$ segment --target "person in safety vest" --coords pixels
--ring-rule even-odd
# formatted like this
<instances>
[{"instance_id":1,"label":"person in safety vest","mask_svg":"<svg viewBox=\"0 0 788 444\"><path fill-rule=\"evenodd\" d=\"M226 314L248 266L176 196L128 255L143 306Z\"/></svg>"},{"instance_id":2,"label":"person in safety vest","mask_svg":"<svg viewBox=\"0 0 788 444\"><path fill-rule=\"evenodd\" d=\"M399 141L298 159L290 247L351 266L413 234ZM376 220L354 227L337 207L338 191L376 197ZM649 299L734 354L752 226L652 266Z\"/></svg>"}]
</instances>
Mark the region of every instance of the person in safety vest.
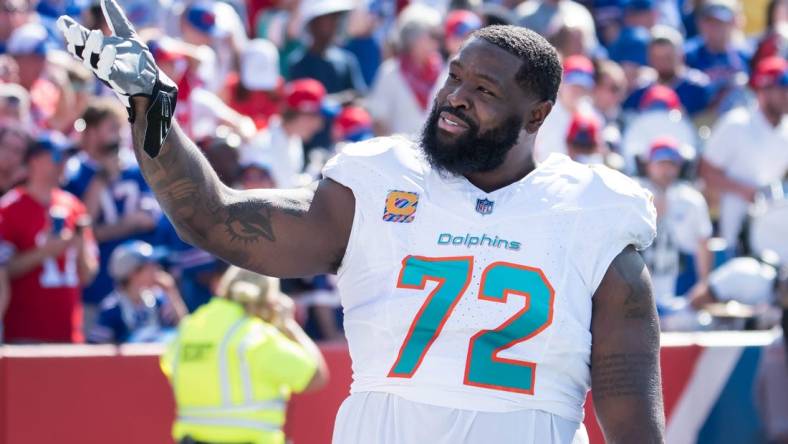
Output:
<instances>
[{"instance_id":1,"label":"person in safety vest","mask_svg":"<svg viewBox=\"0 0 788 444\"><path fill-rule=\"evenodd\" d=\"M291 394L315 390L324 386L328 378L327 367L319 350L293 318L293 301L279 291L279 280L232 266L219 280L215 298L181 321L177 335L161 359L161 367L171 382L177 406L177 415L172 435L180 444L219 443L277 444L285 442L283 427L286 405Z\"/></svg>"}]
</instances>

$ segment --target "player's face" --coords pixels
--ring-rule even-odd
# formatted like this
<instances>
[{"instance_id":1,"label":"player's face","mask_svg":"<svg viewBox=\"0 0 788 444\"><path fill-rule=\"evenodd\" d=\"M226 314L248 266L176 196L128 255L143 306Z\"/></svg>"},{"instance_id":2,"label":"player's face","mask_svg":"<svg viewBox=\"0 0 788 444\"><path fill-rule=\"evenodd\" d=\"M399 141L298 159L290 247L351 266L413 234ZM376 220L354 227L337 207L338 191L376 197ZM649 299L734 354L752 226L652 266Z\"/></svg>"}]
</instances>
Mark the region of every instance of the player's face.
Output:
<instances>
[{"instance_id":1,"label":"player's face","mask_svg":"<svg viewBox=\"0 0 788 444\"><path fill-rule=\"evenodd\" d=\"M522 64L519 58L496 46L481 39L472 39L463 47L458 55L451 61L449 77L437 95L431 112L422 132L422 146L429 160L435 167L456 175L489 171L499 167L512 147L516 144L521 130L525 127L524 122L534 104L534 100L526 94L516 80L516 75Z\"/></svg>"}]
</instances>

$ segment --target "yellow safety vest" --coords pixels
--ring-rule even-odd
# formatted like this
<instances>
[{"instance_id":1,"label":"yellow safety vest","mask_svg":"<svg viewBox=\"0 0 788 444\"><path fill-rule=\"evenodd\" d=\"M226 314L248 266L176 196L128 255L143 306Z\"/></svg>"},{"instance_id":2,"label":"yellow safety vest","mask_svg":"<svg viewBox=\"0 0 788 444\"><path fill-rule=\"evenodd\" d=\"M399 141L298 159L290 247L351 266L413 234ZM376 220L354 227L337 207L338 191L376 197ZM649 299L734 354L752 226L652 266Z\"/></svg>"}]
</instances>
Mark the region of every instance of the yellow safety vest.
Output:
<instances>
[{"instance_id":1,"label":"yellow safety vest","mask_svg":"<svg viewBox=\"0 0 788 444\"><path fill-rule=\"evenodd\" d=\"M172 434L177 441L188 435L199 441L230 443L276 444L284 443L283 428L286 404L292 392L300 392L308 385L316 369L316 364L303 348L286 337L274 327L257 318L247 316L239 304L225 299L213 298L210 302L181 321L176 339L171 343L161 360L161 367L170 380L174 391L178 411Z\"/></svg>"}]
</instances>

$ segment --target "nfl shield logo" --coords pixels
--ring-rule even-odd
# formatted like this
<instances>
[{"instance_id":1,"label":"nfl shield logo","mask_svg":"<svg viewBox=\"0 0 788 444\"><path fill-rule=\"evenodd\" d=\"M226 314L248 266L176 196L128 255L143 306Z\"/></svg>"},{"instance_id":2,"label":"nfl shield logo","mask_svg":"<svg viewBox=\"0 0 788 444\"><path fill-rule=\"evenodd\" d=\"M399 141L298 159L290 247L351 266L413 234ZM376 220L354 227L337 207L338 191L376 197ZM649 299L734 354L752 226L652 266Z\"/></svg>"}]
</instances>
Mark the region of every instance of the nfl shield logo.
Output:
<instances>
[{"instance_id":1,"label":"nfl shield logo","mask_svg":"<svg viewBox=\"0 0 788 444\"><path fill-rule=\"evenodd\" d=\"M492 213L494 205L494 201L491 201L485 198L483 199L477 199L476 207L476 211L482 215L487 215Z\"/></svg>"}]
</instances>

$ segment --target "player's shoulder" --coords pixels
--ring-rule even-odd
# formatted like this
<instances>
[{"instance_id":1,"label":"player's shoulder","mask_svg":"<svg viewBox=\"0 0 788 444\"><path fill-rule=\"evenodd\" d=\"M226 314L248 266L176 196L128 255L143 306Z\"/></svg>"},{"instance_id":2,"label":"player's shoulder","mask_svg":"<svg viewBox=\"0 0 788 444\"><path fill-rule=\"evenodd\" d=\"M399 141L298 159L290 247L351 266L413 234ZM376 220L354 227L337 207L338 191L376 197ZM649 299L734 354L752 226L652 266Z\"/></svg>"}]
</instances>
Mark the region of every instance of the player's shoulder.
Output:
<instances>
[{"instance_id":1,"label":"player's shoulder","mask_svg":"<svg viewBox=\"0 0 788 444\"><path fill-rule=\"evenodd\" d=\"M406 171L415 172L423 172L424 164L416 142L404 136L390 136L388 137L379 137L360 142L344 145L338 154L329 161L325 171L330 171L337 168L349 168L373 171L385 176L402 173Z\"/></svg>"},{"instance_id":2,"label":"player's shoulder","mask_svg":"<svg viewBox=\"0 0 788 444\"><path fill-rule=\"evenodd\" d=\"M562 154L553 154L540 165L541 173L547 175L547 182L554 182L563 184L560 192L575 199L577 204L585 208L599 207L630 206L634 205L638 207L651 205L652 199L651 193L635 180L618 171L603 165L588 165L579 163Z\"/></svg>"}]
</instances>

